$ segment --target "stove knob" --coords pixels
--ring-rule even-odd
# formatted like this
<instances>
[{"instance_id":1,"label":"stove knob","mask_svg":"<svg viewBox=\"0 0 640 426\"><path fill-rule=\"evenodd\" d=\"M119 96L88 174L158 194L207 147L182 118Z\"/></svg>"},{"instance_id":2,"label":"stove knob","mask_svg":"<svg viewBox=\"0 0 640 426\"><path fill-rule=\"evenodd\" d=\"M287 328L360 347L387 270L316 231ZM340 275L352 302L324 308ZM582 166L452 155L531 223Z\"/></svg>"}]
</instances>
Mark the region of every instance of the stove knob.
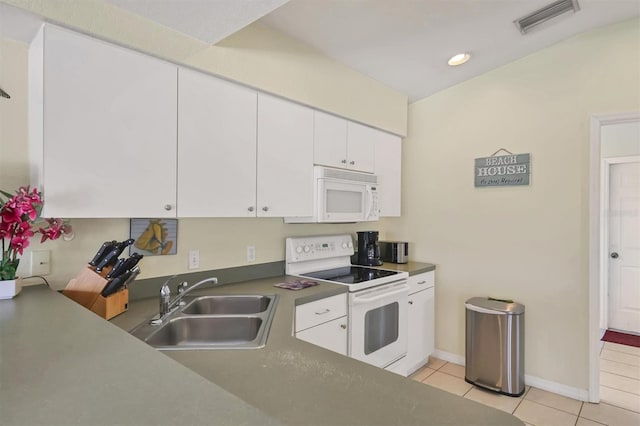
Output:
<instances>
[{"instance_id":1,"label":"stove knob","mask_svg":"<svg viewBox=\"0 0 640 426\"><path fill-rule=\"evenodd\" d=\"M345 249L347 248L347 243L345 242L342 243L342 248Z\"/></svg>"},{"instance_id":2,"label":"stove knob","mask_svg":"<svg viewBox=\"0 0 640 426\"><path fill-rule=\"evenodd\" d=\"M297 246L296 249L296 253L300 254L300 252L301 254L303 250L301 246Z\"/></svg>"},{"instance_id":3,"label":"stove knob","mask_svg":"<svg viewBox=\"0 0 640 426\"><path fill-rule=\"evenodd\" d=\"M310 251L310 247L306 245L304 247L304 251L305 253L309 253Z\"/></svg>"},{"instance_id":4,"label":"stove knob","mask_svg":"<svg viewBox=\"0 0 640 426\"><path fill-rule=\"evenodd\" d=\"M348 248L353 248L353 245L351 241L350 240L347 244Z\"/></svg>"}]
</instances>

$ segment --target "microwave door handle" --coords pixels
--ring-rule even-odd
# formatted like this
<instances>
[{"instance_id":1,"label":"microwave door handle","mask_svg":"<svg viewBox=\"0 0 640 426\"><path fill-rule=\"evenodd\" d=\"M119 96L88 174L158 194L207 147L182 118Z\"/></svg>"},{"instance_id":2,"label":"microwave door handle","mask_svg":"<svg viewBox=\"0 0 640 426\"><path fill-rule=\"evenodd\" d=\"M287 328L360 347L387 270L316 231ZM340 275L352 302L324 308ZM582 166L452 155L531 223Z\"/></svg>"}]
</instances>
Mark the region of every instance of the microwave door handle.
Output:
<instances>
[{"instance_id":1,"label":"microwave door handle","mask_svg":"<svg viewBox=\"0 0 640 426\"><path fill-rule=\"evenodd\" d=\"M367 204L368 204L366 212L365 219L367 219L372 216L373 204L373 192L371 188L371 186L367 185L366 188L367 200Z\"/></svg>"}]
</instances>

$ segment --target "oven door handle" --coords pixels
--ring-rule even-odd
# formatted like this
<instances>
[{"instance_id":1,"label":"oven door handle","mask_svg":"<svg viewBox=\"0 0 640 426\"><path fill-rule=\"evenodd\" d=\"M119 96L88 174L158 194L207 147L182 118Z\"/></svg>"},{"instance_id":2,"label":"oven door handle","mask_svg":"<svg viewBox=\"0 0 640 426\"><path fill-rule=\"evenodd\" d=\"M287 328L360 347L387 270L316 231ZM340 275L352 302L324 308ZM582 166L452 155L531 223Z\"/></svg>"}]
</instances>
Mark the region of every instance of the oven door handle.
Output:
<instances>
[{"instance_id":1,"label":"oven door handle","mask_svg":"<svg viewBox=\"0 0 640 426\"><path fill-rule=\"evenodd\" d=\"M409 285L403 284L391 291L385 291L381 293L376 294L378 292L370 292L374 294L373 296L367 297L367 294L363 295L354 295L353 302L354 305L358 305L368 303L379 300L384 299L398 295L404 293L408 295Z\"/></svg>"}]
</instances>

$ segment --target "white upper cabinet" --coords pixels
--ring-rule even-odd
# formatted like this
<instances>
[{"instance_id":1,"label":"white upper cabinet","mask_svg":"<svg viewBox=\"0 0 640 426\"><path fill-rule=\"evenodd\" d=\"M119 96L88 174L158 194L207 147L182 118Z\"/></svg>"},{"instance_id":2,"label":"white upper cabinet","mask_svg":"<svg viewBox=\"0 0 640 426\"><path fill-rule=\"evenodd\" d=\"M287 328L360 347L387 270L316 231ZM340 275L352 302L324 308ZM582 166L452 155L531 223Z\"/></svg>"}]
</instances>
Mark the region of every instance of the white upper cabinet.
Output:
<instances>
[{"instance_id":1,"label":"white upper cabinet","mask_svg":"<svg viewBox=\"0 0 640 426\"><path fill-rule=\"evenodd\" d=\"M359 124L349 121L347 123L347 138L348 142L347 159L347 164L350 169L374 173L375 156L374 151L374 142L376 134L381 131Z\"/></svg>"},{"instance_id":2,"label":"white upper cabinet","mask_svg":"<svg viewBox=\"0 0 640 426\"><path fill-rule=\"evenodd\" d=\"M311 216L313 208L313 129L314 117L312 109L266 94L258 93L257 188L257 216L263 217Z\"/></svg>"},{"instance_id":3,"label":"white upper cabinet","mask_svg":"<svg viewBox=\"0 0 640 426\"><path fill-rule=\"evenodd\" d=\"M395 135L380 131L376 131L373 139L375 148L375 173L378 177L378 191L379 195L378 204L381 217L386 216L401 216L401 182L402 142L400 137Z\"/></svg>"},{"instance_id":4,"label":"white upper cabinet","mask_svg":"<svg viewBox=\"0 0 640 426\"><path fill-rule=\"evenodd\" d=\"M183 217L246 217L256 216L256 158L257 92L206 74L183 68L179 68L178 112L178 216Z\"/></svg>"},{"instance_id":5,"label":"white upper cabinet","mask_svg":"<svg viewBox=\"0 0 640 426\"><path fill-rule=\"evenodd\" d=\"M327 166L369 172L374 172L374 159L373 140L370 133L375 130L323 112L315 111L314 136L314 163Z\"/></svg>"},{"instance_id":6,"label":"white upper cabinet","mask_svg":"<svg viewBox=\"0 0 640 426\"><path fill-rule=\"evenodd\" d=\"M176 217L176 130L177 67L172 64L98 40L49 25L44 32L43 111L42 147L43 175L46 215L62 217Z\"/></svg>"}]
</instances>

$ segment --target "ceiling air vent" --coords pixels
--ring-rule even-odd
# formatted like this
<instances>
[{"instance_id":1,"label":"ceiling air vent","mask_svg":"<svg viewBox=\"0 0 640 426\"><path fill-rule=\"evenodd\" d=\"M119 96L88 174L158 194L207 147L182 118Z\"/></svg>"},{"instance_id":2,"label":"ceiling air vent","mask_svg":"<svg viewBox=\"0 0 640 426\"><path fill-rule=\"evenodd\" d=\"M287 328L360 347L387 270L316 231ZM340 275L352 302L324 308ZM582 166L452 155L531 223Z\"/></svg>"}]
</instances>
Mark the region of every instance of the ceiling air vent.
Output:
<instances>
[{"instance_id":1,"label":"ceiling air vent","mask_svg":"<svg viewBox=\"0 0 640 426\"><path fill-rule=\"evenodd\" d=\"M522 34L525 34L529 32L537 26L547 21L567 12L576 12L580 10L580 8L577 0L559 0L518 19L514 22Z\"/></svg>"}]
</instances>

